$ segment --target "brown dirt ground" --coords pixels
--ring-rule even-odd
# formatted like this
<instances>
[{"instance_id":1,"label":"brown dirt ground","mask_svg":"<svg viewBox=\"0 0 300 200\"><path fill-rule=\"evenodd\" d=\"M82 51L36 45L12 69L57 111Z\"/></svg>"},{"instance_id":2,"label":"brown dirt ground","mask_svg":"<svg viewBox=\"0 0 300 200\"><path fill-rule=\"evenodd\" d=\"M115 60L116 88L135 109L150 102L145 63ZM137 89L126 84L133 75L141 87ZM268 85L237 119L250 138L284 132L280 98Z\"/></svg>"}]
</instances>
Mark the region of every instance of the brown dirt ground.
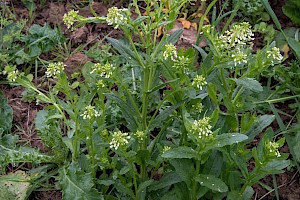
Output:
<instances>
[{"instance_id":1,"label":"brown dirt ground","mask_svg":"<svg viewBox=\"0 0 300 200\"><path fill-rule=\"evenodd\" d=\"M89 8L78 0L67 1L58 1L61 3L56 3L53 1L47 2L44 7L38 7L35 16L34 23L43 24L46 22L52 26L59 26L67 37L71 38L75 48L77 45L89 43L91 45L102 39L105 35L110 34L111 37L117 38L122 37L121 33L104 24L90 24L83 27L72 33L68 31L62 22L63 14L72 9L80 8L80 14L86 16L92 16L89 10ZM19 87L12 87L5 85L0 85L0 90L3 91L5 95L14 111L14 127L13 131L20 134L22 137L23 144L27 144L40 149L43 151L44 149L35 131L33 122L36 114L43 107L34 103L24 102L21 95L23 89ZM300 193L299 174L296 169L291 169L282 174L276 175L276 178L279 190L280 199L285 200L300 200ZM65 58L66 70L71 73L75 70L79 70L88 59L83 53L76 53ZM49 199L54 200L61 200L61 192L54 190L49 191L35 191L30 195L29 199L34 200L45 200ZM294 25L286 16L283 15L281 8L287 0L272 0L271 3L273 8L283 27L289 27ZM255 194L253 199L260 199L267 200L276 199L274 192L269 192L264 188L259 185L254 185ZM189 47L195 41L195 30L186 31L180 41L181 41L180 47ZM29 14L27 10L20 1L12 0L9 2L13 4L17 16L28 19ZM107 8L111 6L105 4L100 1L96 1L93 5L93 8L99 16L105 16L107 13ZM273 188L272 176L268 176L260 181ZM112 1L113 5L120 7L123 3L119 1ZM281 150L284 152L288 151L286 146ZM176 26L181 26L177 22ZM274 128L277 126L274 123ZM251 162L249 165L251 169ZM53 55L48 56L53 57Z\"/></svg>"}]
</instances>

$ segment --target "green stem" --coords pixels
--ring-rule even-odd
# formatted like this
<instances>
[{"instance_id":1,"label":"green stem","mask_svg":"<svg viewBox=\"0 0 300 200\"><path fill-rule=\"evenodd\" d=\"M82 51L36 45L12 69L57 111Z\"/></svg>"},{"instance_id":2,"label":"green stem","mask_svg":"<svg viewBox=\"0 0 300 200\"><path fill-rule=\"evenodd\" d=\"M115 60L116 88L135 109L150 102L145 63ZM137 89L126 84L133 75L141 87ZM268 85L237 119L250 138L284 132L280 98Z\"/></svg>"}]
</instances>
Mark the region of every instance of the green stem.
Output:
<instances>
[{"instance_id":1,"label":"green stem","mask_svg":"<svg viewBox=\"0 0 300 200\"><path fill-rule=\"evenodd\" d=\"M197 36L198 36L196 42L196 46L198 46L200 42L200 32L201 32L204 21L207 15L211 9L217 1L218 0L213 0L209 5L206 10L204 14L202 16L199 23L198 31Z\"/></svg>"},{"instance_id":2,"label":"green stem","mask_svg":"<svg viewBox=\"0 0 300 200\"><path fill-rule=\"evenodd\" d=\"M244 86L241 86L234 98L233 101L233 103L234 105L243 91L244 90Z\"/></svg>"},{"instance_id":3,"label":"green stem","mask_svg":"<svg viewBox=\"0 0 300 200\"><path fill-rule=\"evenodd\" d=\"M135 199L138 200L138 192L137 181L135 172L134 168L135 170L133 163L131 163L132 171L133 182L135 191Z\"/></svg>"},{"instance_id":4,"label":"green stem","mask_svg":"<svg viewBox=\"0 0 300 200\"><path fill-rule=\"evenodd\" d=\"M91 161L91 173L93 178L97 177L96 176L96 172L95 167L96 169L95 158L95 153L93 139L93 131L92 124L93 122L90 118L89 122L88 135L87 141L88 145L89 154Z\"/></svg>"},{"instance_id":5,"label":"green stem","mask_svg":"<svg viewBox=\"0 0 300 200\"><path fill-rule=\"evenodd\" d=\"M74 111L75 123L75 127L74 138L73 142L74 150L74 154L72 156L74 161L75 160L76 160L79 154L79 136L78 131L79 127L78 118L78 113L76 109L74 109L75 113Z\"/></svg>"},{"instance_id":6,"label":"green stem","mask_svg":"<svg viewBox=\"0 0 300 200\"><path fill-rule=\"evenodd\" d=\"M197 195L196 193L197 191L197 185L198 183L194 180L193 184L192 193L192 200L197 200L197 196L196 198ZM199 175L200 171L200 159L196 161L196 166L195 177Z\"/></svg>"}]
</instances>

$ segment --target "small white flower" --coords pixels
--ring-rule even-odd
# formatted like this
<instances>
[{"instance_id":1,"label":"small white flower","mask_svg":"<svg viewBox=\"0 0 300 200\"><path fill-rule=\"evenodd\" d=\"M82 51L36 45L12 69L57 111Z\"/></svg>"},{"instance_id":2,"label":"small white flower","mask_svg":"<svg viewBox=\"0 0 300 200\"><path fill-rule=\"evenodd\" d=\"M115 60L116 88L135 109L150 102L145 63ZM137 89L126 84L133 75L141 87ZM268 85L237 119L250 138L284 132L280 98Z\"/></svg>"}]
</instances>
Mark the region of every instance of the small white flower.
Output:
<instances>
[{"instance_id":1,"label":"small white flower","mask_svg":"<svg viewBox=\"0 0 300 200\"><path fill-rule=\"evenodd\" d=\"M72 11L67 12L69 13L64 14L63 19L64 22L68 29L72 29L72 28L74 24L77 20L78 16L79 18L78 11L70 10Z\"/></svg>"},{"instance_id":2,"label":"small white flower","mask_svg":"<svg viewBox=\"0 0 300 200\"><path fill-rule=\"evenodd\" d=\"M275 142L271 142L270 140L270 142L266 144L266 147L270 154L277 157L281 157L281 155L278 149L279 148L279 144Z\"/></svg>"},{"instance_id":3,"label":"small white flower","mask_svg":"<svg viewBox=\"0 0 300 200\"><path fill-rule=\"evenodd\" d=\"M242 51L238 49L239 50L234 51L232 55L230 56L232 57L234 61L234 65L237 66L239 64L245 63L246 65L247 61L247 54Z\"/></svg>"},{"instance_id":4,"label":"small white flower","mask_svg":"<svg viewBox=\"0 0 300 200\"><path fill-rule=\"evenodd\" d=\"M134 135L141 141L143 141L146 137L146 133L144 131L140 131L138 130Z\"/></svg>"},{"instance_id":5,"label":"small white flower","mask_svg":"<svg viewBox=\"0 0 300 200\"><path fill-rule=\"evenodd\" d=\"M195 120L192 126L192 133L196 135L200 139L207 138L212 132L211 130L212 126L210 124L210 119L209 117L205 117L199 120Z\"/></svg>"},{"instance_id":6,"label":"small white flower","mask_svg":"<svg viewBox=\"0 0 300 200\"><path fill-rule=\"evenodd\" d=\"M89 105L85 107L85 109L84 113L80 115L81 117L82 115L83 119L93 119L91 118L100 116L99 112L95 110L95 107L90 105Z\"/></svg>"},{"instance_id":7,"label":"small white flower","mask_svg":"<svg viewBox=\"0 0 300 200\"><path fill-rule=\"evenodd\" d=\"M165 49L163 53L163 57L166 61L169 58L174 61L175 61L176 57L177 59L177 54L176 47L172 44L166 44L165 47Z\"/></svg>"},{"instance_id":8,"label":"small white flower","mask_svg":"<svg viewBox=\"0 0 300 200\"><path fill-rule=\"evenodd\" d=\"M204 85L208 84L207 83L205 79L202 75L196 75L196 76L193 80L192 85L197 87L198 89L202 90Z\"/></svg>"},{"instance_id":9,"label":"small white flower","mask_svg":"<svg viewBox=\"0 0 300 200\"><path fill-rule=\"evenodd\" d=\"M271 61L271 65L274 65L276 63L280 63L282 61L283 57L280 53L280 52L279 48L275 47L274 47L270 50L272 51L268 51L266 52L267 58Z\"/></svg>"},{"instance_id":10,"label":"small white flower","mask_svg":"<svg viewBox=\"0 0 300 200\"><path fill-rule=\"evenodd\" d=\"M117 29L119 25L122 25L127 23L127 18L126 13L123 13L128 10L126 9L119 9L116 7L112 7L108 9L108 12L106 20L109 26L110 25L114 25L114 28Z\"/></svg>"},{"instance_id":11,"label":"small white flower","mask_svg":"<svg viewBox=\"0 0 300 200\"><path fill-rule=\"evenodd\" d=\"M116 131L112 133L112 139L110 143L110 148L113 149L117 150L120 146L124 146L129 143L130 138L132 138L127 134L129 133L123 133L120 131Z\"/></svg>"},{"instance_id":12,"label":"small white flower","mask_svg":"<svg viewBox=\"0 0 300 200\"><path fill-rule=\"evenodd\" d=\"M188 58L183 56L179 56L174 62L174 66L173 67L178 70L181 69L186 70L189 65L191 62L192 61Z\"/></svg>"},{"instance_id":13,"label":"small white flower","mask_svg":"<svg viewBox=\"0 0 300 200\"><path fill-rule=\"evenodd\" d=\"M104 64L104 65L100 63L96 63L95 65L94 63L93 69L90 73L92 74L95 73L99 74L101 77L110 78L112 76L113 72L113 66L109 63Z\"/></svg>"},{"instance_id":14,"label":"small white flower","mask_svg":"<svg viewBox=\"0 0 300 200\"><path fill-rule=\"evenodd\" d=\"M10 82L15 82L19 75L20 74L18 70L14 70L9 72L8 72L7 76L7 80Z\"/></svg>"},{"instance_id":15,"label":"small white flower","mask_svg":"<svg viewBox=\"0 0 300 200\"><path fill-rule=\"evenodd\" d=\"M56 62L58 63L50 63L47 68L47 71L45 73L47 77L55 77L53 78L58 77L56 76L63 72L64 68L64 63L60 62Z\"/></svg>"},{"instance_id":16,"label":"small white flower","mask_svg":"<svg viewBox=\"0 0 300 200\"><path fill-rule=\"evenodd\" d=\"M105 88L105 85L103 80L101 79L102 80L98 80L96 84L97 88L100 89Z\"/></svg>"}]
</instances>

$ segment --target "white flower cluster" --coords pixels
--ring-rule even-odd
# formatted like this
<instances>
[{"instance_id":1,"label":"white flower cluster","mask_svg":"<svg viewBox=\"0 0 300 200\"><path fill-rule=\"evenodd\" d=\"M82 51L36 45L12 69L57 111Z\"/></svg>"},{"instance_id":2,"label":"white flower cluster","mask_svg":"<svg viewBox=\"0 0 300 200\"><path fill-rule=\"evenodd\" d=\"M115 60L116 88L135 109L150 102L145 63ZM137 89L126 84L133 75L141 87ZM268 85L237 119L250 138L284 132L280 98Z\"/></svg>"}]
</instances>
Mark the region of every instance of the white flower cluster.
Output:
<instances>
[{"instance_id":1,"label":"white flower cluster","mask_svg":"<svg viewBox=\"0 0 300 200\"><path fill-rule=\"evenodd\" d=\"M103 80L101 79L102 80L98 80L96 84L97 89L100 89L98 90L105 88L105 85Z\"/></svg>"},{"instance_id":2,"label":"white flower cluster","mask_svg":"<svg viewBox=\"0 0 300 200\"><path fill-rule=\"evenodd\" d=\"M110 143L110 148L113 149L117 150L120 146L124 146L129 143L130 138L132 138L127 134L129 133L123 133L120 131L116 131L112 133L112 139Z\"/></svg>"},{"instance_id":3,"label":"white flower cluster","mask_svg":"<svg viewBox=\"0 0 300 200\"><path fill-rule=\"evenodd\" d=\"M101 77L110 78L113 73L113 66L109 63L104 64L104 65L100 63L96 63L93 67L93 70L90 72L91 74L96 73L100 75Z\"/></svg>"},{"instance_id":4,"label":"white flower cluster","mask_svg":"<svg viewBox=\"0 0 300 200\"><path fill-rule=\"evenodd\" d=\"M100 116L99 112L97 111L96 110L94 106L89 105L85 107L85 109L84 113L80 115L81 117L82 115L83 119L93 119L91 118Z\"/></svg>"},{"instance_id":5,"label":"white flower cluster","mask_svg":"<svg viewBox=\"0 0 300 200\"><path fill-rule=\"evenodd\" d=\"M47 68L47 71L45 73L47 77L54 77L52 78L58 77L56 76L63 72L64 68L64 63L60 62L56 62L58 63L50 63Z\"/></svg>"},{"instance_id":6,"label":"white flower cluster","mask_svg":"<svg viewBox=\"0 0 300 200\"><path fill-rule=\"evenodd\" d=\"M108 25L114 25L114 27L116 30L119 26L127 23L127 17L125 11L127 11L127 9L119 9L116 7L112 7L108 9L108 13L106 19Z\"/></svg>"},{"instance_id":7,"label":"white flower cluster","mask_svg":"<svg viewBox=\"0 0 300 200\"><path fill-rule=\"evenodd\" d=\"M8 72L7 76L7 80L10 82L15 82L17 78L18 78L20 74L18 70L15 70Z\"/></svg>"},{"instance_id":8,"label":"white flower cluster","mask_svg":"<svg viewBox=\"0 0 300 200\"><path fill-rule=\"evenodd\" d=\"M165 47L165 49L163 53L163 57L166 61L169 58L174 61L175 61L177 57L177 53L176 48L173 44L166 44Z\"/></svg>"},{"instance_id":9,"label":"white flower cluster","mask_svg":"<svg viewBox=\"0 0 300 200\"><path fill-rule=\"evenodd\" d=\"M173 67L178 70L181 69L183 69L185 71L188 67L191 62L191 59L188 58L184 56L178 56L176 60L175 59Z\"/></svg>"},{"instance_id":10,"label":"white flower cluster","mask_svg":"<svg viewBox=\"0 0 300 200\"><path fill-rule=\"evenodd\" d=\"M251 29L251 25L247 22L241 22L243 23L236 24L231 27L230 31L226 31L225 33L227 37L228 43L230 48L235 47L239 48L244 47L248 44L252 44L251 42L253 39L254 34L253 33Z\"/></svg>"},{"instance_id":11,"label":"white flower cluster","mask_svg":"<svg viewBox=\"0 0 300 200\"><path fill-rule=\"evenodd\" d=\"M204 85L208 84L207 83L205 79L202 75L196 75L196 76L193 80L192 85L197 87L198 89L202 90Z\"/></svg>"},{"instance_id":12,"label":"white flower cluster","mask_svg":"<svg viewBox=\"0 0 300 200\"><path fill-rule=\"evenodd\" d=\"M192 126L192 133L198 136L199 139L201 139L209 137L209 136L212 132L211 130L212 126L210 124L210 119L209 117L205 117L199 120L195 120Z\"/></svg>"},{"instance_id":13,"label":"white flower cluster","mask_svg":"<svg viewBox=\"0 0 300 200\"><path fill-rule=\"evenodd\" d=\"M274 47L270 50L272 51L267 51L266 53L267 57L271 63L271 65L275 65L273 64L279 63L283 60L283 56L280 53L280 52L279 48L275 47Z\"/></svg>"},{"instance_id":14,"label":"white flower cluster","mask_svg":"<svg viewBox=\"0 0 300 200\"><path fill-rule=\"evenodd\" d=\"M63 19L64 22L68 29L72 29L75 22L76 22L79 15L78 16L78 11L70 10L72 11L67 12L69 13L64 14Z\"/></svg>"},{"instance_id":15,"label":"white flower cluster","mask_svg":"<svg viewBox=\"0 0 300 200\"><path fill-rule=\"evenodd\" d=\"M236 49L231 56L232 57L234 61L234 65L237 66L237 64L247 63L247 54L242 51L243 50L237 49Z\"/></svg>"},{"instance_id":16,"label":"white flower cluster","mask_svg":"<svg viewBox=\"0 0 300 200\"><path fill-rule=\"evenodd\" d=\"M197 103L192 105L193 111L198 112L196 113L201 113L203 111L204 107L202 103L200 102Z\"/></svg>"},{"instance_id":17,"label":"white flower cluster","mask_svg":"<svg viewBox=\"0 0 300 200\"><path fill-rule=\"evenodd\" d=\"M266 145L267 150L271 155L272 156L281 157L281 155L278 149L279 148L279 144L275 143L277 142L273 142L269 141L271 142L266 143L265 147Z\"/></svg>"},{"instance_id":18,"label":"white flower cluster","mask_svg":"<svg viewBox=\"0 0 300 200\"><path fill-rule=\"evenodd\" d=\"M140 131L138 130L134 135L141 141L143 141L146 137L146 133L144 131Z\"/></svg>"},{"instance_id":19,"label":"white flower cluster","mask_svg":"<svg viewBox=\"0 0 300 200\"><path fill-rule=\"evenodd\" d=\"M261 2L256 0L243 0L242 3L242 7L246 9L248 15L249 14L256 14L256 12L258 12L263 6Z\"/></svg>"}]
</instances>

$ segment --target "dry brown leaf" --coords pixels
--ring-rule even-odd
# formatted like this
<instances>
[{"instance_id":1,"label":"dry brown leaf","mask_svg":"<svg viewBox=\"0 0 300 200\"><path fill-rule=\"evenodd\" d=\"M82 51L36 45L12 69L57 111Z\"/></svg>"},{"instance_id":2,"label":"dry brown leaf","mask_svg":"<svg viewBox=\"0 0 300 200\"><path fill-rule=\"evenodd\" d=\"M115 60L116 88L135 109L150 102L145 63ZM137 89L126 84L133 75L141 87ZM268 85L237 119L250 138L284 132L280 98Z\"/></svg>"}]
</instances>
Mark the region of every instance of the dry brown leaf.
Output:
<instances>
[{"instance_id":1,"label":"dry brown leaf","mask_svg":"<svg viewBox=\"0 0 300 200\"><path fill-rule=\"evenodd\" d=\"M191 26L196 30L197 30L197 23L193 22L192 24L191 22Z\"/></svg>"},{"instance_id":2,"label":"dry brown leaf","mask_svg":"<svg viewBox=\"0 0 300 200\"><path fill-rule=\"evenodd\" d=\"M290 50L289 46L287 45L289 44L284 44L281 48L281 49L284 53L283 57L286 58L290 57L288 55L288 54Z\"/></svg>"},{"instance_id":3,"label":"dry brown leaf","mask_svg":"<svg viewBox=\"0 0 300 200\"><path fill-rule=\"evenodd\" d=\"M192 23L184 18L180 18L176 19L180 22L181 22L183 28L186 29L190 29Z\"/></svg>"}]
</instances>

